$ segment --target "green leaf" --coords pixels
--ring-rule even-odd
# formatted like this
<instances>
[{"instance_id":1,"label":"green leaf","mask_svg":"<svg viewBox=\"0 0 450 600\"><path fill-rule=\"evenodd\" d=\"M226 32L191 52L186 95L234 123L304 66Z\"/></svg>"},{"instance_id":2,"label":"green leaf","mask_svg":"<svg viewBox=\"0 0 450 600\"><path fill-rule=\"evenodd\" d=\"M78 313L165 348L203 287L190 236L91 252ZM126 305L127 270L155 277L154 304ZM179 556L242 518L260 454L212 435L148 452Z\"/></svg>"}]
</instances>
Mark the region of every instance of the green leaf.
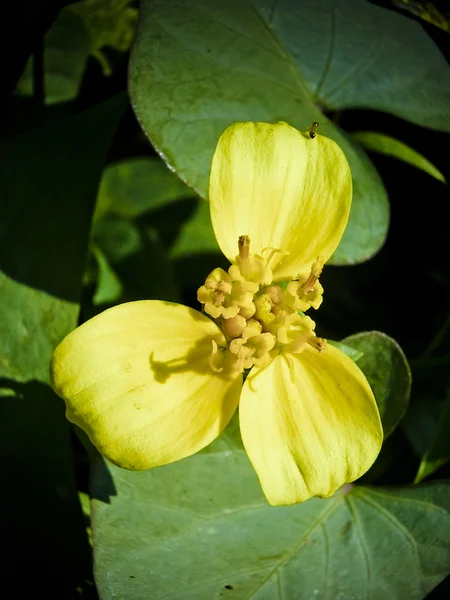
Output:
<instances>
[{"instance_id":1,"label":"green leaf","mask_svg":"<svg viewBox=\"0 0 450 600\"><path fill-rule=\"evenodd\" d=\"M133 218L177 200L194 194L179 178L175 176L159 158L153 157L147 157L123 161L109 166L104 170L98 195L94 222L108 211L118 216Z\"/></svg>"},{"instance_id":2,"label":"green leaf","mask_svg":"<svg viewBox=\"0 0 450 600\"><path fill-rule=\"evenodd\" d=\"M139 230L135 224L126 218L118 217L113 214L107 214L94 221L92 231L92 238L94 243L99 246L110 262L115 263L120 262L139 251L142 246Z\"/></svg>"},{"instance_id":3,"label":"green leaf","mask_svg":"<svg viewBox=\"0 0 450 600\"><path fill-rule=\"evenodd\" d=\"M366 376L371 386L378 405L383 426L384 436L390 435L404 415L409 403L411 384L411 372L405 356L397 342L383 333L374 331L355 334L344 339L343 342L355 349L360 351L364 354L358 361L358 365Z\"/></svg>"},{"instance_id":4,"label":"green leaf","mask_svg":"<svg viewBox=\"0 0 450 600\"><path fill-rule=\"evenodd\" d=\"M168 259L169 242L164 248L163 237L154 225L158 218L160 212L167 212L162 219L162 227L176 228L176 233L170 237L177 238L179 228L177 224L180 216L176 206L178 197L192 194L188 188L170 172L161 160L144 158L132 161L127 161L107 168L103 175L97 202L92 232L93 243L102 251L123 290L120 300L130 300L156 298L174 301L180 300L172 265ZM119 290L114 283L114 289Z\"/></svg>"},{"instance_id":5,"label":"green leaf","mask_svg":"<svg viewBox=\"0 0 450 600\"><path fill-rule=\"evenodd\" d=\"M49 361L56 344L77 324L82 277L87 250L91 215L102 168L119 117L125 106L124 97L119 97L72 117L56 121L46 126L8 140L0 146L2 220L0 226L0 390L1 400L0 433L0 466L3 476L0 510L3 515L2 540L8 550L3 561L4 569L14 577L33 572L28 581L21 581L21 587L44 590L47 597L72 598L89 571L90 554L74 476L69 424L64 416L64 404L47 385Z\"/></svg>"},{"instance_id":6,"label":"green leaf","mask_svg":"<svg viewBox=\"0 0 450 600\"><path fill-rule=\"evenodd\" d=\"M221 253L220 249L216 240L211 221L209 203L199 199L194 213L190 219L184 224L170 252L171 257L175 259L197 253Z\"/></svg>"},{"instance_id":7,"label":"green leaf","mask_svg":"<svg viewBox=\"0 0 450 600\"><path fill-rule=\"evenodd\" d=\"M236 121L286 121L301 130L318 120L322 134L332 138L343 148L351 166L354 183L354 199L349 223L342 242L331 261L338 265L364 261L374 254L384 242L388 225L388 208L386 194L379 175L364 153L358 148L323 114L305 79L307 70L295 50L301 28L308 22L307 32L302 34L308 48L305 62L318 68L314 48L321 48L322 38L311 24L311 18L320 19L320 13L311 4L295 2L266 3L247 0L230 3L212 3L205 0L195 3L183 0L175 6L159 0L141 2L140 25L130 64L130 90L135 110L142 127L162 156L181 177L202 196L206 197L211 159L219 136L228 125ZM286 10L286 22L295 25L287 36L276 28ZM302 13L306 10L312 11L307 20Z\"/></svg>"},{"instance_id":8,"label":"green leaf","mask_svg":"<svg viewBox=\"0 0 450 600\"><path fill-rule=\"evenodd\" d=\"M355 362L356 362L362 357L364 353L344 343L327 339L328 343L342 351L342 352L348 356Z\"/></svg>"},{"instance_id":9,"label":"green leaf","mask_svg":"<svg viewBox=\"0 0 450 600\"><path fill-rule=\"evenodd\" d=\"M449 388L446 400L441 413L435 433L431 441L430 445L422 459L414 482L417 483L433 473L450 460L450 438L449 434L450 428L450 390Z\"/></svg>"},{"instance_id":10,"label":"green leaf","mask_svg":"<svg viewBox=\"0 0 450 600\"><path fill-rule=\"evenodd\" d=\"M87 33L81 19L66 9L61 12L58 18L44 37L44 54L43 58L44 70L44 84L46 104L53 104L73 100L78 94L89 53L89 42ZM17 85L16 93L25 96L33 96L33 58L29 59L23 74Z\"/></svg>"},{"instance_id":11,"label":"green leaf","mask_svg":"<svg viewBox=\"0 0 450 600\"><path fill-rule=\"evenodd\" d=\"M121 283L117 275L103 252L97 246L93 246L93 253L97 262L98 270L96 289L93 298L94 305L98 305L106 303L113 303L119 299L123 291Z\"/></svg>"},{"instance_id":12,"label":"green leaf","mask_svg":"<svg viewBox=\"0 0 450 600\"><path fill-rule=\"evenodd\" d=\"M121 95L90 110L11 139L0 146L0 161L3 171L0 181L0 196L2 200L2 220L0 228L0 281L3 310L0 325L0 376L9 377L19 381L37 380L45 383L49 381L48 366L53 350L59 342L76 325L81 284L87 251L90 222L99 181L108 148L119 117L125 108L126 98Z\"/></svg>"},{"instance_id":13,"label":"green leaf","mask_svg":"<svg viewBox=\"0 0 450 600\"><path fill-rule=\"evenodd\" d=\"M425 157L402 142L391 137L377 132L367 131L359 131L352 134L352 138L367 150L377 152L395 158L411 165L427 173L431 176L440 181L445 183L445 179L442 173L429 161Z\"/></svg>"},{"instance_id":14,"label":"green leaf","mask_svg":"<svg viewBox=\"0 0 450 600\"><path fill-rule=\"evenodd\" d=\"M387 112L417 124L439 130L450 131L450 114L448 110L450 99L450 68L443 54L419 24L406 17L363 0L324 0L312 3L293 0L280 0L275 4L266 0L254 0L253 5L259 9L263 18L282 45L288 47L317 101L329 110L364 108Z\"/></svg>"},{"instance_id":15,"label":"green leaf","mask_svg":"<svg viewBox=\"0 0 450 600\"><path fill-rule=\"evenodd\" d=\"M232 598L239 600L254 598L271 600L294 599L298 600L348 598L383 600L421 599L448 574L450 561L450 488L448 484L405 487L391 490L347 486L328 500L312 499L303 504L286 507L271 507L267 503L245 453L223 439L214 452L201 453L173 464L144 472L129 472L99 461L93 468L92 520L96 566L96 580L101 598L107 600L115 598L193 600Z\"/></svg>"}]
</instances>

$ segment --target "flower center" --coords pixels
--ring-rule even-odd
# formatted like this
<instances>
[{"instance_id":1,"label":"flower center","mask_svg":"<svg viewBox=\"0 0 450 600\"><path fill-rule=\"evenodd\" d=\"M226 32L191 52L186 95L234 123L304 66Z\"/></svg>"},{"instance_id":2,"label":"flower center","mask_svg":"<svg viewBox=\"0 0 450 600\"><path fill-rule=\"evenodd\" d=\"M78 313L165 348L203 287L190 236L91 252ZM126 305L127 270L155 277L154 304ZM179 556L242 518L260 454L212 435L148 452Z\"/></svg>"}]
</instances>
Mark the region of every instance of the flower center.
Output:
<instances>
[{"instance_id":1,"label":"flower center","mask_svg":"<svg viewBox=\"0 0 450 600\"><path fill-rule=\"evenodd\" d=\"M281 250L271 250L268 260L257 254L250 254L250 240L248 236L241 236L238 241L239 253L227 272L220 268L214 269L206 279L205 284L198 289L197 298L204 306L204 312L213 318L224 334L227 341L226 347L218 347L214 341L210 360L211 368L218 372L228 368L234 371L241 371L255 366L265 366L278 352L300 353L307 347L320 351L326 347L326 340L316 337L314 321L303 313L311 307L317 309L322 301L323 288L319 282L324 260L320 255L312 265L308 276L299 276L288 282L272 283L273 275L268 263L275 252Z\"/></svg>"}]
</instances>

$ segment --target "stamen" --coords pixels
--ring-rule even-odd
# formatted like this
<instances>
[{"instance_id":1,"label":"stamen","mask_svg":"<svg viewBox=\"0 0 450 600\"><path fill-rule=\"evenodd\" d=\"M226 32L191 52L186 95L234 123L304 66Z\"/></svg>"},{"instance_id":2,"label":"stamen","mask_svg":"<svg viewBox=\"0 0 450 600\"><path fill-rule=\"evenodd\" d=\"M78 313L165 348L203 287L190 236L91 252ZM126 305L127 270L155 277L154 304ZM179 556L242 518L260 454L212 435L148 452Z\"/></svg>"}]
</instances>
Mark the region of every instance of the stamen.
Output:
<instances>
[{"instance_id":1,"label":"stamen","mask_svg":"<svg viewBox=\"0 0 450 600\"><path fill-rule=\"evenodd\" d=\"M268 264L269 264L275 254L278 253L282 254L284 256L290 255L290 251L285 251L281 249L269 247L264 247L261 252L261 255L263 255L268 251L270 251L270 253L266 259L267 263Z\"/></svg>"},{"instance_id":2,"label":"stamen","mask_svg":"<svg viewBox=\"0 0 450 600\"><path fill-rule=\"evenodd\" d=\"M312 265L309 275L303 271L296 279L282 283L272 283L273 275L268 263L272 260L275 254L288 255L288 251L267 247L260 252L268 257L250 253L250 239L248 235L241 235L238 240L238 254L226 273L221 267L212 271L197 293L198 300L204 305L203 312L215 320L227 340L220 346L213 340L209 362L212 372L232 375L256 367L258 372L281 352L285 356L289 367L291 380L293 384L295 366L291 355L300 353L309 348L321 353L326 347L326 340L315 336L315 322L303 313L310 307L317 309L322 301L323 288L318 280L324 264L324 257L320 254Z\"/></svg>"},{"instance_id":3,"label":"stamen","mask_svg":"<svg viewBox=\"0 0 450 600\"><path fill-rule=\"evenodd\" d=\"M314 335L307 340L308 344L315 349L320 353L321 352L326 348L327 344L327 340L323 338L320 338Z\"/></svg>"},{"instance_id":4,"label":"stamen","mask_svg":"<svg viewBox=\"0 0 450 600\"><path fill-rule=\"evenodd\" d=\"M238 243L239 255L241 259L245 259L248 258L249 254L250 244L250 240L249 236L245 235L239 236Z\"/></svg>"},{"instance_id":5,"label":"stamen","mask_svg":"<svg viewBox=\"0 0 450 600\"><path fill-rule=\"evenodd\" d=\"M312 291L317 281L318 280L323 269L324 262L324 258L321 254L312 265L310 274L308 278L302 287L303 292L305 295Z\"/></svg>"},{"instance_id":6,"label":"stamen","mask_svg":"<svg viewBox=\"0 0 450 600\"><path fill-rule=\"evenodd\" d=\"M228 274L233 282L240 281L247 291L254 294L258 291L260 285L268 285L272 280L272 271L267 266L267 262L262 256L255 254L250 254L250 239L248 235L239 236L238 243L238 247L239 253L236 257L236 262L229 267Z\"/></svg>"}]
</instances>

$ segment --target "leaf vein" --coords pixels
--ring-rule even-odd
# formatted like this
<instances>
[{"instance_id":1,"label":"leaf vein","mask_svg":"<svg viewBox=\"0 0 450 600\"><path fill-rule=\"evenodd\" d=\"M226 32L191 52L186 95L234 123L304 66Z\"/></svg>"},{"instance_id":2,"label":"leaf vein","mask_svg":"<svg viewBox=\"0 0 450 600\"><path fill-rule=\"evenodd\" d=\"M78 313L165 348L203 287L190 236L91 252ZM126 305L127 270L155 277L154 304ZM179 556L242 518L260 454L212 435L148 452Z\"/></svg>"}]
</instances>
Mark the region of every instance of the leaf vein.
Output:
<instances>
[{"instance_id":1,"label":"leaf vein","mask_svg":"<svg viewBox=\"0 0 450 600\"><path fill-rule=\"evenodd\" d=\"M371 569L369 556L364 538L358 511L355 505L352 500L349 496L345 496L345 501L352 518L355 524L355 528L366 567L367 574L366 585L366 596L367 600L369 600L369 583L371 579Z\"/></svg>"},{"instance_id":2,"label":"leaf vein","mask_svg":"<svg viewBox=\"0 0 450 600\"><path fill-rule=\"evenodd\" d=\"M320 524L324 520L330 516L338 507L341 503L341 498L337 498L329 507L325 508L311 525L303 534L299 542L285 555L268 575L265 579L258 583L254 590L243 600L251 600L260 589L265 586L269 580L283 568L283 567L300 549L306 542L309 536Z\"/></svg>"}]
</instances>

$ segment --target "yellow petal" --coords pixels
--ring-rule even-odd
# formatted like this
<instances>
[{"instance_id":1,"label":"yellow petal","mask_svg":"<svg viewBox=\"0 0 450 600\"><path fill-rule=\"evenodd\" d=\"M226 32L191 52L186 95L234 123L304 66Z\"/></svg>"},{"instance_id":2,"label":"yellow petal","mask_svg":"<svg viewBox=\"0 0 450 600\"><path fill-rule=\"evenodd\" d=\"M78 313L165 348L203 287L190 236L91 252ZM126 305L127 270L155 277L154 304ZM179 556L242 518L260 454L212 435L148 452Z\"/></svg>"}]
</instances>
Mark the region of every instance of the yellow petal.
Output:
<instances>
[{"instance_id":1,"label":"yellow petal","mask_svg":"<svg viewBox=\"0 0 450 600\"><path fill-rule=\"evenodd\" d=\"M228 423L237 406L241 387L241 378L228 379L213 371L208 363L213 347L212 341L220 345L224 343L223 335L212 321L197 311L178 304L151 300L123 304L110 309L90 320L68 335L57 348L52 359L51 372L53 388L66 402L68 419L83 428L99 451L115 464L128 469L140 470L168 463L193 454L214 440Z\"/></svg>"},{"instance_id":2,"label":"yellow petal","mask_svg":"<svg viewBox=\"0 0 450 600\"><path fill-rule=\"evenodd\" d=\"M376 459L382 444L382 429L377 406L366 378L353 361L335 347L328 346L320 354L313 350L306 350L299 355L278 355L268 367L259 370L252 370L243 387L240 406L240 426L244 446L259 477L264 492L270 504L279 505L301 502L315 496L328 497L344 484L353 481L366 472Z\"/></svg>"},{"instance_id":3,"label":"yellow petal","mask_svg":"<svg viewBox=\"0 0 450 600\"><path fill-rule=\"evenodd\" d=\"M352 191L351 173L346 159L340 147L331 139L318 135L313 139L284 123L275 124L246 122L233 124L220 137L212 162L209 191L212 221L216 237L221 249L231 262L237 254L238 236L249 235L251 242L251 252L260 254L263 248L279 249L291 254L276 253L270 263L276 280L290 279L301 273L307 274L319 254L327 260L338 245L348 220Z\"/></svg>"}]
</instances>

